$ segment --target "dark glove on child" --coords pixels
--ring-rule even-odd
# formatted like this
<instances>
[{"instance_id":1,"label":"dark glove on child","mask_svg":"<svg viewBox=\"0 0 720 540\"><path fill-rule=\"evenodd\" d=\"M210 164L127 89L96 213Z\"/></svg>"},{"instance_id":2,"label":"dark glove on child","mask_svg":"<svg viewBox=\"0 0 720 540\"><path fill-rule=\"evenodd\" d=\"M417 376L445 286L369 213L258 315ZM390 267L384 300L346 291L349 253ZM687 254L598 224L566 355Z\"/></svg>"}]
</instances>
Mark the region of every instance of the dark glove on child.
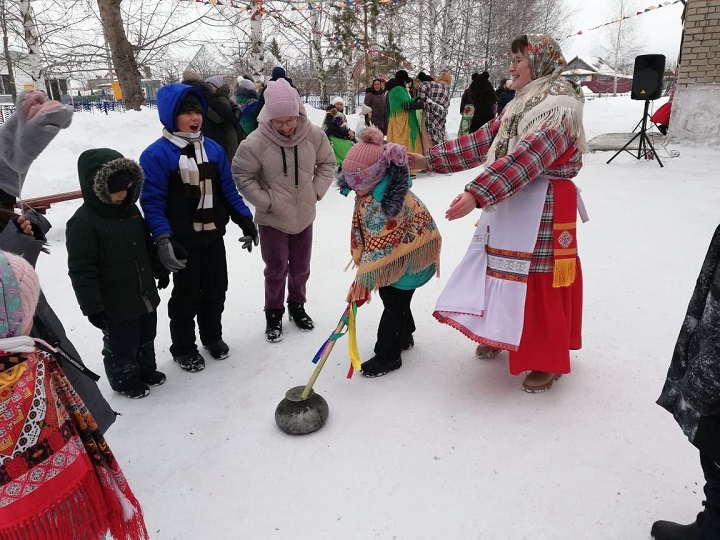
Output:
<instances>
[{"instance_id":1,"label":"dark glove on child","mask_svg":"<svg viewBox=\"0 0 720 540\"><path fill-rule=\"evenodd\" d=\"M158 256L162 265L169 271L174 273L186 267L188 252L168 234L164 234L159 236L156 241L158 252Z\"/></svg>"},{"instance_id":2,"label":"dark glove on child","mask_svg":"<svg viewBox=\"0 0 720 540\"><path fill-rule=\"evenodd\" d=\"M157 279L157 287L159 290L163 290L169 286L170 278L169 272L168 274L164 274Z\"/></svg>"},{"instance_id":3,"label":"dark glove on child","mask_svg":"<svg viewBox=\"0 0 720 540\"><path fill-rule=\"evenodd\" d=\"M100 313L95 313L87 316L90 323L98 329L103 330L106 328L105 316L105 312L98 312Z\"/></svg>"},{"instance_id":4,"label":"dark glove on child","mask_svg":"<svg viewBox=\"0 0 720 540\"><path fill-rule=\"evenodd\" d=\"M259 241L258 231L251 217L242 216L240 226L243 232L243 236L238 239L242 244L242 249L247 249L249 253L252 252L253 245L258 247Z\"/></svg>"}]
</instances>

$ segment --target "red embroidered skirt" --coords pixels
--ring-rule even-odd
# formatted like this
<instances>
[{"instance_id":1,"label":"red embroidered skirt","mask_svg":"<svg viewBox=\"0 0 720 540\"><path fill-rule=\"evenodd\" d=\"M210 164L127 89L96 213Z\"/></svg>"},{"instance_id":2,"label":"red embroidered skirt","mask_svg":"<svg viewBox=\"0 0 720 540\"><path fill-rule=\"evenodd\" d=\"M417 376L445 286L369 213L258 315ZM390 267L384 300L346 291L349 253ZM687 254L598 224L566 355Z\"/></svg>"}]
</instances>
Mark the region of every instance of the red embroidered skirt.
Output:
<instances>
[{"instance_id":1,"label":"red embroidered skirt","mask_svg":"<svg viewBox=\"0 0 720 540\"><path fill-rule=\"evenodd\" d=\"M509 362L510 372L514 375L531 370L563 374L570 373L570 350L577 350L581 348L582 308L582 274L579 257L576 276L573 284L567 287L553 288L553 273L530 273L528 279L523 331L518 350L509 352Z\"/></svg>"}]
</instances>

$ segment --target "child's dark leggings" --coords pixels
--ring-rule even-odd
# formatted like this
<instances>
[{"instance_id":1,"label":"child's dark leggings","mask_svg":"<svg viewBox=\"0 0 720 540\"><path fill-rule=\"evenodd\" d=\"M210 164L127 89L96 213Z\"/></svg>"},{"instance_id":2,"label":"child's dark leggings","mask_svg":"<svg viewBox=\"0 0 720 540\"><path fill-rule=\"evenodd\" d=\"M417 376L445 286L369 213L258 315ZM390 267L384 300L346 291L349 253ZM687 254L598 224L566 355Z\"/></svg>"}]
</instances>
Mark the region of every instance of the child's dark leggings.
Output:
<instances>
[{"instance_id":1,"label":"child's dark leggings","mask_svg":"<svg viewBox=\"0 0 720 540\"><path fill-rule=\"evenodd\" d=\"M103 340L104 344L103 353L105 371L112 390L121 391L142 382L144 377L153 373L156 369L156 362L154 348L154 340L156 335L157 317L156 310L129 320L108 323L103 333Z\"/></svg>"},{"instance_id":2,"label":"child's dark leggings","mask_svg":"<svg viewBox=\"0 0 720 540\"><path fill-rule=\"evenodd\" d=\"M376 345L374 351L377 356L388 362L392 362L400 357L403 345L416 328L410 305L415 290L404 290L389 286L379 288L379 294L383 302L384 308L378 328Z\"/></svg>"}]
</instances>

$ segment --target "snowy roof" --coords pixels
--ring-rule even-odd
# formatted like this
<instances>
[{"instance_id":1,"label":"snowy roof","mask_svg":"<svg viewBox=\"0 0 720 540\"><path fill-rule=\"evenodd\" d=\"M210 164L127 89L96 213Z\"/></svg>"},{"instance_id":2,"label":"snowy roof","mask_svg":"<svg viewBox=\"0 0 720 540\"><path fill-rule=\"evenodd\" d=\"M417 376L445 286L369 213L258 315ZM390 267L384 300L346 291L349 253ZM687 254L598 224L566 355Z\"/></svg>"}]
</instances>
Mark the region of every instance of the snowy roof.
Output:
<instances>
[{"instance_id":1,"label":"snowy roof","mask_svg":"<svg viewBox=\"0 0 720 540\"><path fill-rule=\"evenodd\" d=\"M615 72L614 68L600 57L581 58L577 56L568 63L569 70L565 73L571 72L576 75L583 74L591 74L595 73L605 75L614 76ZM619 73L617 74L629 78L630 76Z\"/></svg>"},{"instance_id":2,"label":"snowy roof","mask_svg":"<svg viewBox=\"0 0 720 540\"><path fill-rule=\"evenodd\" d=\"M597 72L594 71L585 69L573 69L562 72L562 75L566 76L579 75L591 75Z\"/></svg>"}]
</instances>

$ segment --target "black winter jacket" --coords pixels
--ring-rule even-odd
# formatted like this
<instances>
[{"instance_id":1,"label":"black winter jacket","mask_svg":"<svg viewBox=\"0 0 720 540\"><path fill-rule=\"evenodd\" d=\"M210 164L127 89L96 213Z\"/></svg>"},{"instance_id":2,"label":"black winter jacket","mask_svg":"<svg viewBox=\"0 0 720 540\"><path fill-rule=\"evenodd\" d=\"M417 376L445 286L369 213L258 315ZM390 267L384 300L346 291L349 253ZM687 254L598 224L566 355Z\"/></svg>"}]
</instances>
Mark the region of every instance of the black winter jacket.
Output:
<instances>
[{"instance_id":1,"label":"black winter jacket","mask_svg":"<svg viewBox=\"0 0 720 540\"><path fill-rule=\"evenodd\" d=\"M159 276L163 271L157 260L153 263L151 256L155 248L136 203L143 183L142 169L136 163L109 149L97 149L82 153L78 165L78 169L84 202L66 224L66 239L68 258L68 270L78 302L85 316L104 312L108 321L120 321L137 317L156 308L160 301L155 282L155 273ZM131 172L132 178L126 201L121 205L112 205L107 185L108 176L120 170Z\"/></svg>"},{"instance_id":2,"label":"black winter jacket","mask_svg":"<svg viewBox=\"0 0 720 540\"><path fill-rule=\"evenodd\" d=\"M672 413L674 417L692 444L714 459L720 461L720 225L715 231L698 277L674 351L664 387L657 403Z\"/></svg>"}]
</instances>

